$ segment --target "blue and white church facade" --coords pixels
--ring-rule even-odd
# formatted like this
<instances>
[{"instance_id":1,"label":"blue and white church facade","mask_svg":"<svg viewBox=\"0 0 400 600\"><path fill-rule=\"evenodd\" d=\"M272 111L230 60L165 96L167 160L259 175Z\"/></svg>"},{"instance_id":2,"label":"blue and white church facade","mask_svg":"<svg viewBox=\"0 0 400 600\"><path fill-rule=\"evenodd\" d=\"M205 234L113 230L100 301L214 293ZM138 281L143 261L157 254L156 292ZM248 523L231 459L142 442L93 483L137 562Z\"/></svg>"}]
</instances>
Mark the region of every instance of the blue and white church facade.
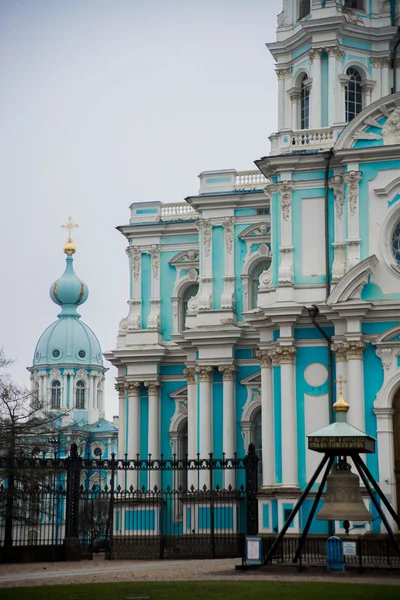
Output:
<instances>
[{"instance_id":1,"label":"blue and white church facade","mask_svg":"<svg viewBox=\"0 0 400 600\"><path fill-rule=\"evenodd\" d=\"M395 52L400 3L385 1L343 2L314 0L284 3L278 19L277 41L268 45L276 61L278 84L278 131L271 136L271 153L255 161L258 171L242 172L227 170L200 173L200 192L179 204L132 203L129 223L118 228L128 241L130 291L128 315L120 322L116 348L105 355L118 368L119 412L119 456L196 457L244 455L252 441L260 457L259 533L272 533L280 529L316 467L319 457L307 449L306 435L327 425L332 420L336 389L329 395L329 381L345 380L343 395L350 404L349 423L377 439L377 453L367 457L367 465L396 509L400 506L400 93L395 93L400 74ZM308 500L290 532L300 531L309 513L312 500ZM308 309L314 305L319 309L318 323L331 343L313 325ZM236 486L234 471L220 475L219 485ZM379 519L353 530L380 532ZM327 522L315 522L312 533L328 532Z\"/></svg>"},{"instance_id":2,"label":"blue and white church facade","mask_svg":"<svg viewBox=\"0 0 400 600\"><path fill-rule=\"evenodd\" d=\"M69 451L71 443L75 442L82 456L89 457L101 454L106 459L117 450L118 428L105 419L105 402L104 385L106 369L104 365L100 344L94 332L82 320L76 309L88 299L88 286L74 274L73 258L76 248L70 236L63 249L66 256L66 266L63 275L50 286L50 297L61 309L56 321L49 325L38 340L34 353L33 365L27 369L31 372L31 389L33 408L39 408L35 416L48 424L49 435L53 441L52 451L62 456ZM48 449L47 439L43 439L43 449Z\"/></svg>"}]
</instances>

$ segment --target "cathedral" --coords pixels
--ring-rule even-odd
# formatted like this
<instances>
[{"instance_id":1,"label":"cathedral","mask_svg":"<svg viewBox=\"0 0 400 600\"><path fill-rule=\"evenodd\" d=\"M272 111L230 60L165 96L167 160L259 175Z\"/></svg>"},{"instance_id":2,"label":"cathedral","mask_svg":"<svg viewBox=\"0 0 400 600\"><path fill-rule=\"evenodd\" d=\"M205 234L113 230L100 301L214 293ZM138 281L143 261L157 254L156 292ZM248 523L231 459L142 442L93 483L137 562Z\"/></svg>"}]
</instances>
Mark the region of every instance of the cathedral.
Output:
<instances>
[{"instance_id":1,"label":"cathedral","mask_svg":"<svg viewBox=\"0 0 400 600\"><path fill-rule=\"evenodd\" d=\"M67 410L66 419L79 424L78 444L82 454L110 456L115 450L120 458L173 458L244 457L251 442L259 455L258 498L259 534L279 532L316 468L319 456L307 449L307 435L334 422L333 408L340 386L349 405L348 423L376 439L377 452L366 457L367 465L396 511L400 511L400 97L400 3L393 0L283 0L275 41L266 45L275 59L278 84L277 131L270 136L270 153L256 159L254 171L221 170L200 172L198 194L178 203L136 202L131 205L129 221L117 228L127 241L130 289L128 314L119 323L116 348L104 355L116 367L119 410L118 428L104 420L103 359L98 339L75 311L87 298L87 287L73 272L73 242L66 243L66 272L51 286L51 299L62 308L57 320L47 328L37 344L32 368L32 390L51 411ZM290 533L300 533L310 511L314 490L291 526ZM216 473L215 483L225 488L238 486L235 470ZM379 518L369 523L352 523L354 533L381 532ZM207 473L187 473L189 486L207 483ZM152 484L162 488L170 482L161 471L152 472ZM328 521L315 521L310 533L328 533ZM364 501L375 517L376 512L366 495ZM343 523L335 523L336 533L344 532ZM136 485L128 472L126 484Z\"/></svg>"},{"instance_id":2,"label":"cathedral","mask_svg":"<svg viewBox=\"0 0 400 600\"><path fill-rule=\"evenodd\" d=\"M167 457L244 456L250 443L254 443L259 457L259 533L278 532L316 468L318 457L307 449L306 435L329 424L334 418L332 406L336 399L338 380L345 380L343 393L350 406L349 423L377 439L377 453L367 456L367 464L393 506L400 508L400 145L399 40L400 5L394 0L284 0L275 41L266 45L275 59L278 91L277 131L270 136L271 152L255 160L256 171L203 171L199 177L199 193L178 203L136 202L130 206L130 220L117 228L126 237L130 284L129 311L119 324L116 348L105 355L118 369L119 413L118 456ZM310 510L311 498L291 527L292 534L301 530ZM381 531L379 519L369 524L353 523L356 533ZM218 483L235 486L235 472L225 472ZM313 524L311 533L327 533L329 523L322 521ZM336 532L343 532L342 523L336 523ZM157 473L155 484L164 485Z\"/></svg>"},{"instance_id":3,"label":"cathedral","mask_svg":"<svg viewBox=\"0 0 400 600\"><path fill-rule=\"evenodd\" d=\"M80 318L77 308L88 299L88 286L75 275L73 264L73 256L77 249L71 238L71 230L74 226L70 217L67 225L63 226L69 230L69 236L63 250L66 255L66 267L63 275L50 286L50 297L61 309L56 321L49 325L38 340L34 353L33 364L29 369L31 376L31 395L33 408L39 408L35 416L42 425L37 447L38 453L44 452L48 455L65 456L72 443L76 443L82 456L90 458L100 455L107 459L117 448L118 428L104 418L105 414L104 380L106 370L103 363L103 355L98 339L94 333ZM99 473L93 473L92 482L98 483Z\"/></svg>"}]
</instances>

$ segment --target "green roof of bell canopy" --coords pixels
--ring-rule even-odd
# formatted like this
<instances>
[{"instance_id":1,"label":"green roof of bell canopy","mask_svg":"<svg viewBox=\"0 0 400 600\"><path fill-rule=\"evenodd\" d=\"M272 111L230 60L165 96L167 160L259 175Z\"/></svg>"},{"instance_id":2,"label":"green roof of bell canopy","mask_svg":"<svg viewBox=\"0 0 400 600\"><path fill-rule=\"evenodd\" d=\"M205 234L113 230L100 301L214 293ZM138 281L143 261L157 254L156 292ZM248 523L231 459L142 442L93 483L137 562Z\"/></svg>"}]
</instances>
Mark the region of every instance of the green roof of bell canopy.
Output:
<instances>
[{"instance_id":1,"label":"green roof of bell canopy","mask_svg":"<svg viewBox=\"0 0 400 600\"><path fill-rule=\"evenodd\" d=\"M50 296L53 301L60 306L62 310L58 315L58 319L45 330L37 343L34 355L33 366L46 365L52 366L65 365L75 365L85 367L103 367L103 359L100 344L94 332L81 320L76 308L85 302L88 296L88 286L78 278L74 271L72 254L68 254L66 260L66 267L62 276L51 285Z\"/></svg>"}]
</instances>

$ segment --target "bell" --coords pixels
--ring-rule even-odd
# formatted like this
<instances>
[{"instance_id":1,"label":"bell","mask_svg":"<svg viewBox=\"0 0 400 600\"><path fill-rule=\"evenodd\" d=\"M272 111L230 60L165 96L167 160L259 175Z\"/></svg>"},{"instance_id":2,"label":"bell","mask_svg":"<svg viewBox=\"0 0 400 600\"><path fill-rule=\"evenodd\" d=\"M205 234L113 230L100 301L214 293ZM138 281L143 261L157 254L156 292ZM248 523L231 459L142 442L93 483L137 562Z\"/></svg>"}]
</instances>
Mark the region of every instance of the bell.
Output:
<instances>
[{"instance_id":1,"label":"bell","mask_svg":"<svg viewBox=\"0 0 400 600\"><path fill-rule=\"evenodd\" d=\"M324 503L316 518L319 520L328 520L337 521L342 520L367 522L372 520L372 515L366 507L363 501L360 486L360 481L358 475L350 472L351 467L346 461L339 461L334 470L327 478L327 488Z\"/></svg>"}]
</instances>

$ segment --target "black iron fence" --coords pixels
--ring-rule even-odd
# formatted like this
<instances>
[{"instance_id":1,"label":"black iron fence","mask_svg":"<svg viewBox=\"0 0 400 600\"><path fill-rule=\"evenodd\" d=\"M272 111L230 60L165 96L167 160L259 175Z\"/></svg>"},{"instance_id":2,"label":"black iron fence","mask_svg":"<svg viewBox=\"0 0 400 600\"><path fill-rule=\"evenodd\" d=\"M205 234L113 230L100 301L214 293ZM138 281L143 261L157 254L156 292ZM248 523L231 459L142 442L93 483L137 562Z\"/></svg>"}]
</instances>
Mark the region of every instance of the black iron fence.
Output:
<instances>
[{"instance_id":1,"label":"black iron fence","mask_svg":"<svg viewBox=\"0 0 400 600\"><path fill-rule=\"evenodd\" d=\"M343 558L345 565L353 565L361 568L366 567L400 567L400 558L395 547L390 539L385 536L370 536L366 535L357 537L353 536L340 538L343 543L348 542L354 544L354 554L344 554ZM298 565L304 564L327 565L327 542L328 536L313 536L307 538L301 551L301 554ZM285 537L279 542L274 551L272 559L272 564L292 563L300 540L300 536L292 536L290 537ZM275 540L276 536L263 537L263 555L266 556Z\"/></svg>"},{"instance_id":2,"label":"black iron fence","mask_svg":"<svg viewBox=\"0 0 400 600\"><path fill-rule=\"evenodd\" d=\"M114 455L109 459L101 456L89 460L78 456L76 445L72 445L68 458L25 457L0 459L0 470L3 480L0 489L0 560L26 555L28 560L42 560L44 555L52 560L61 560L68 555L68 549L81 555L84 549L89 557L94 552L104 550L106 558L196 558L241 556L245 534L257 534L257 458L253 445L245 458L218 459L211 455L206 459L177 459L117 460ZM16 548L25 550L18 554Z\"/></svg>"}]
</instances>

